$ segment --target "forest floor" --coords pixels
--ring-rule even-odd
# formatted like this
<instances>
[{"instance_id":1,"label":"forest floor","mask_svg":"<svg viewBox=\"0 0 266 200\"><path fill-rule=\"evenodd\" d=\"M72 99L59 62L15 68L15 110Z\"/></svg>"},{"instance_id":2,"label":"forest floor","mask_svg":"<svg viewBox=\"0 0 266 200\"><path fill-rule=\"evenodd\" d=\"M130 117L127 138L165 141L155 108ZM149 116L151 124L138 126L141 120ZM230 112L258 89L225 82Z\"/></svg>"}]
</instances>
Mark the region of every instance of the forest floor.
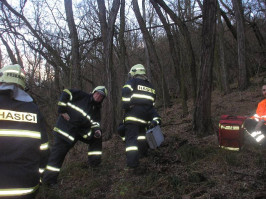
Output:
<instances>
[{"instance_id":1,"label":"forest floor","mask_svg":"<svg viewBox=\"0 0 266 200\"><path fill-rule=\"evenodd\" d=\"M228 198L232 199L236 198L240 199L245 198L266 198L266 149L253 142L250 137L245 137L245 143L243 148L240 152L224 150L218 147L217 133L220 116L224 114L234 115L249 116L255 112L257 103L263 99L260 86L254 81L246 91L240 92L231 84L232 93L225 95L218 91L213 91L212 98L212 114L215 130L212 135L200 138L193 134L191 125L192 117L192 101L188 101L190 109L190 114L185 118L181 118L182 107L179 99L173 99L173 103L171 107L159 111L163 120L162 130L165 136L165 140L161 147L155 150L150 150L148 157L142 159L139 164L145 168L141 175L136 175L125 170L125 145L118 135L114 135L112 139L103 143L103 160L101 166L97 168L89 168L86 164L87 157L86 156L87 148L85 144L79 143L70 151L66 158L60 173L58 186L54 188L49 188L41 185L37 198L53 198L106 199L104 198L121 199L151 199L167 199L173 198L177 199L186 198Z\"/></svg>"}]
</instances>

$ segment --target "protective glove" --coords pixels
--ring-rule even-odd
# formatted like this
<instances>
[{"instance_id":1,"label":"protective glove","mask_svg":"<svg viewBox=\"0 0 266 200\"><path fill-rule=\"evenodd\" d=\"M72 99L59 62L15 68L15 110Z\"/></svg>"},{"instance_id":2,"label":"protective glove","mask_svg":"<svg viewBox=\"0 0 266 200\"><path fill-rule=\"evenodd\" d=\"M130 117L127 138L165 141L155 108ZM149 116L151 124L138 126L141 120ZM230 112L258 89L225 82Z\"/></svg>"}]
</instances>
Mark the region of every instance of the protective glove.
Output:
<instances>
[{"instance_id":1,"label":"protective glove","mask_svg":"<svg viewBox=\"0 0 266 200\"><path fill-rule=\"evenodd\" d=\"M154 128L156 125L157 127L157 122L154 120L152 120L149 125L149 129Z\"/></svg>"}]
</instances>

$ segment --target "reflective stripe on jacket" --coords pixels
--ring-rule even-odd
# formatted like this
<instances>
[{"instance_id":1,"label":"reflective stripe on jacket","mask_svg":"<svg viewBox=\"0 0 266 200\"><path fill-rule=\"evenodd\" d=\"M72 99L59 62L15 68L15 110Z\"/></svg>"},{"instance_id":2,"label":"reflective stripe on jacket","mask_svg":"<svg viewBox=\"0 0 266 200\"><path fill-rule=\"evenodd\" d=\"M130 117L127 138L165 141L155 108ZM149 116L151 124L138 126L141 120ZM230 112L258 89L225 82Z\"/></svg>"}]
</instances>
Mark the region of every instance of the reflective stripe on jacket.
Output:
<instances>
[{"instance_id":1,"label":"reflective stripe on jacket","mask_svg":"<svg viewBox=\"0 0 266 200\"><path fill-rule=\"evenodd\" d=\"M255 114L250 118L257 120L255 121L260 121L262 120L266 121L266 99L262 100L261 103L260 101L256 110L256 114Z\"/></svg>"},{"instance_id":2,"label":"reflective stripe on jacket","mask_svg":"<svg viewBox=\"0 0 266 200\"><path fill-rule=\"evenodd\" d=\"M93 94L88 94L80 90L70 89L65 89L62 93L59 100L58 105L58 110L59 114L66 113L70 116L70 120L66 121L62 116L59 116L58 120L54 129L54 132L64 139L70 143L74 142L76 139L80 139L84 141L91 137L93 132L100 129L100 114L101 104L93 101Z\"/></svg>"},{"instance_id":3,"label":"reflective stripe on jacket","mask_svg":"<svg viewBox=\"0 0 266 200\"><path fill-rule=\"evenodd\" d=\"M122 90L122 105L125 110L125 115L124 122L127 123L133 123L143 125L145 126L149 124L149 122L155 118L160 122L160 117L154 108L155 101L156 97L156 93L151 83L147 80L141 79L143 78L137 78L135 77L127 81Z\"/></svg>"},{"instance_id":4,"label":"reflective stripe on jacket","mask_svg":"<svg viewBox=\"0 0 266 200\"><path fill-rule=\"evenodd\" d=\"M39 169L44 169L47 163L49 151L49 147L48 138L45 129L45 124L37 106L32 102L23 102L12 99L10 94L6 91L0 91L0 166L0 198L27 195L33 193L39 187L40 175Z\"/></svg>"}]
</instances>

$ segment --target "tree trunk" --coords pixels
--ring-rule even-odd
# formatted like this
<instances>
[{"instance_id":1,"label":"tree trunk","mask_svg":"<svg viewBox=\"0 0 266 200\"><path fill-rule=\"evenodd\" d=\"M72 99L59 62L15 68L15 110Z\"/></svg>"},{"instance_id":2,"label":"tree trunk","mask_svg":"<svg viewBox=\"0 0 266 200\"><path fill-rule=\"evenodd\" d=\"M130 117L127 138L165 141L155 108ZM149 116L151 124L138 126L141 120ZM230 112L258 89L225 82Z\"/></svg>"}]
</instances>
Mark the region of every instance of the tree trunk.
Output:
<instances>
[{"instance_id":1,"label":"tree trunk","mask_svg":"<svg viewBox=\"0 0 266 200\"><path fill-rule=\"evenodd\" d=\"M182 105L183 111L183 116L186 116L188 113L188 109L186 96L188 96L184 93L186 92L184 81L184 78L185 76L183 72L182 67L178 59L179 59L178 52L177 53L178 46L175 45L177 44L174 40L172 32L171 34L171 29L159 7L155 2L154 0L150 0L150 1L155 9L155 10L159 17L161 21L162 22L167 35L169 46L170 51L174 66L175 72L177 76L178 84L180 86L181 90Z\"/></svg>"},{"instance_id":2,"label":"tree trunk","mask_svg":"<svg viewBox=\"0 0 266 200\"><path fill-rule=\"evenodd\" d=\"M78 87L79 89L83 89L82 87L81 68L80 61L79 44L78 35L76 27L74 20L72 6L72 0L64 0L66 15L67 22L70 33L71 45L72 56L71 69L70 75L71 75L70 83L70 87Z\"/></svg>"},{"instance_id":3,"label":"tree trunk","mask_svg":"<svg viewBox=\"0 0 266 200\"><path fill-rule=\"evenodd\" d=\"M195 100L196 97L197 81L196 64L194 52L192 46L190 35L190 34L186 25L170 8L166 5L164 1L158 0L153 0L162 7L169 15L173 21L177 24L179 28L181 33L185 39L185 40L188 50L190 64L189 66L191 75L192 83L192 87L193 99Z\"/></svg>"},{"instance_id":4,"label":"tree trunk","mask_svg":"<svg viewBox=\"0 0 266 200\"><path fill-rule=\"evenodd\" d=\"M211 103L212 81L212 75L214 59L215 37L216 14L217 0L204 0L203 5L203 18L202 39L201 68L199 91L198 89L193 118L193 128L197 135L201 136L208 135L213 133L213 129L211 117Z\"/></svg>"},{"instance_id":5,"label":"tree trunk","mask_svg":"<svg viewBox=\"0 0 266 200\"><path fill-rule=\"evenodd\" d=\"M150 54L149 56L148 48L146 42L146 40L144 40L144 48L145 60L145 64L148 78L151 79L152 76L151 71ZM142 8L143 16L143 20L145 24L146 27L146 13L145 0L142 0Z\"/></svg>"},{"instance_id":6,"label":"tree trunk","mask_svg":"<svg viewBox=\"0 0 266 200\"><path fill-rule=\"evenodd\" d=\"M242 1L240 0L232 0L233 6L235 12L237 28L237 33L238 53L238 65L239 69L238 82L238 86L240 90L241 91L245 90L248 86L247 71L245 57L246 52L245 45L245 39L244 20L242 4Z\"/></svg>"},{"instance_id":7,"label":"tree trunk","mask_svg":"<svg viewBox=\"0 0 266 200\"><path fill-rule=\"evenodd\" d=\"M107 24L106 17L106 9L104 0L97 0L99 12L99 19L100 21L102 38L104 50L104 61L106 72L107 88L109 91L110 97L107 98L107 115L110 121L105 123L106 134L107 132L106 138L109 139L114 131L115 131L118 124L118 117L120 114L118 110L122 108L118 108L116 102L121 101L121 99L118 99L119 96L117 84L115 83L116 79L115 71L112 59L113 33L114 35L114 26L116 18L120 5L120 0L113 0L113 3Z\"/></svg>"},{"instance_id":8,"label":"tree trunk","mask_svg":"<svg viewBox=\"0 0 266 200\"><path fill-rule=\"evenodd\" d=\"M161 80L162 92L163 96L163 100L164 104L169 105L170 102L169 93L167 89L166 82L165 82L163 70L161 65L157 54L151 37L145 25L145 23L141 15L138 4L137 0L132 0L133 5L133 9L143 35L145 41L147 45L148 51L149 54L152 60L151 61L152 64L157 67L160 71L161 77L159 77L158 78L158 73L154 73L157 77L154 77L158 80Z\"/></svg>"},{"instance_id":9,"label":"tree trunk","mask_svg":"<svg viewBox=\"0 0 266 200\"><path fill-rule=\"evenodd\" d=\"M7 41L3 38L1 34L0 33L0 37L2 42L6 48L7 51L12 64L17 64L18 63L16 58L15 55L14 55L12 50Z\"/></svg>"},{"instance_id":10,"label":"tree trunk","mask_svg":"<svg viewBox=\"0 0 266 200\"><path fill-rule=\"evenodd\" d=\"M220 9L217 9L218 25L219 49L219 54L220 68L222 87L225 94L228 94L230 91L229 83L228 78L228 70L226 65L225 64L224 46L224 28L222 23Z\"/></svg>"},{"instance_id":11,"label":"tree trunk","mask_svg":"<svg viewBox=\"0 0 266 200\"><path fill-rule=\"evenodd\" d=\"M123 68L124 74L127 74L129 70L129 68L126 64L126 49L124 37L125 29L125 0L121 0L120 15L120 23L119 38L119 42L120 46L119 50L120 56L120 66L122 70ZM123 82L127 81L126 80L126 78L124 75L124 79Z\"/></svg>"}]
</instances>

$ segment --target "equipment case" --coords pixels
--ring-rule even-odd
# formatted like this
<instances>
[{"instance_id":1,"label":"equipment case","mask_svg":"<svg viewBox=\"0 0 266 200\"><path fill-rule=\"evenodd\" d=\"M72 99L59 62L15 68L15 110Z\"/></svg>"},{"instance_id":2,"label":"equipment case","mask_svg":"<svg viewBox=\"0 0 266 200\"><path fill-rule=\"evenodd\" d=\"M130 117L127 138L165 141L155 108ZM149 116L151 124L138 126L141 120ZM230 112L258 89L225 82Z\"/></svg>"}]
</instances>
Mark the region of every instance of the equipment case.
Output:
<instances>
[{"instance_id":1,"label":"equipment case","mask_svg":"<svg viewBox=\"0 0 266 200\"><path fill-rule=\"evenodd\" d=\"M146 135L146 139L150 148L153 149L155 149L160 146L163 141L164 141L164 137L162 133L159 125L155 126L154 128L147 130Z\"/></svg>"},{"instance_id":2,"label":"equipment case","mask_svg":"<svg viewBox=\"0 0 266 200\"><path fill-rule=\"evenodd\" d=\"M242 116L238 116L222 115L219 122L219 133L218 137L219 145L220 147L228 150L239 151L241 148L243 144L244 137L243 135L244 133L243 126L242 126L247 117Z\"/></svg>"}]
</instances>

